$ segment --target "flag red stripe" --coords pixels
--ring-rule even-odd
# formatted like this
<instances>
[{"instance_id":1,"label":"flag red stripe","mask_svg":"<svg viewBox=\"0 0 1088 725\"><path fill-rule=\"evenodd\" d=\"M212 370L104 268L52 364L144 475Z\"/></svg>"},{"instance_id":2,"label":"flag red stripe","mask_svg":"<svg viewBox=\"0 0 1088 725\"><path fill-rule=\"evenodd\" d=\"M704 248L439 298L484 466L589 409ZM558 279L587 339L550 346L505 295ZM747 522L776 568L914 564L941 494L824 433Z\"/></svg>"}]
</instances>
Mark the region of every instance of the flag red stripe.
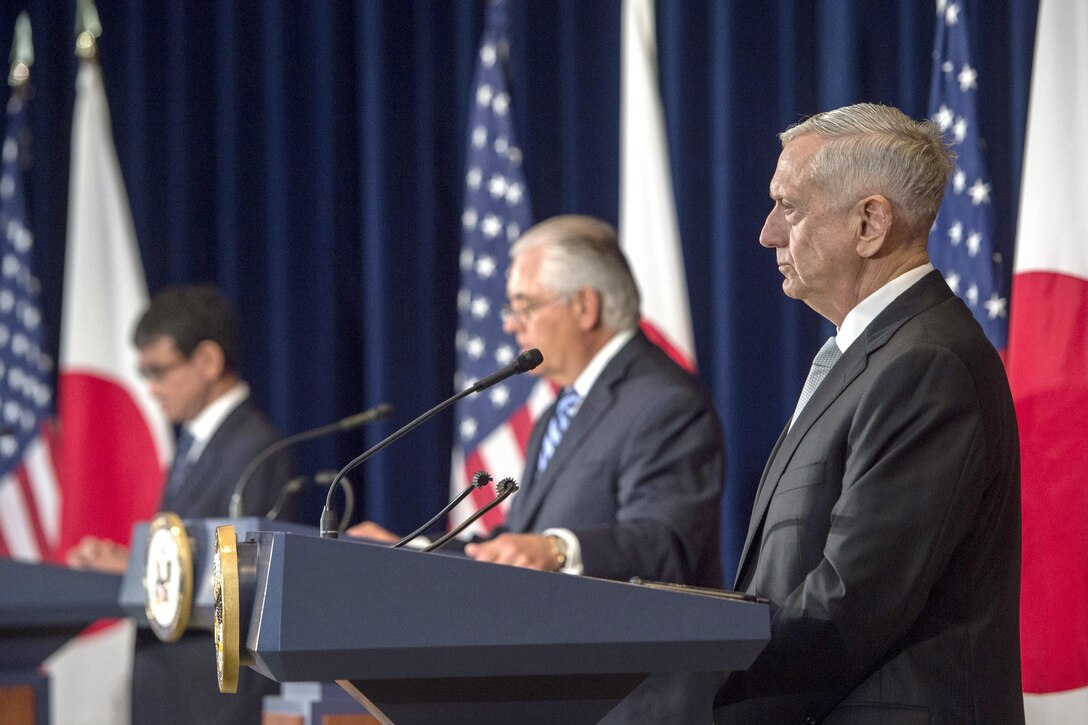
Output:
<instances>
[{"instance_id":1,"label":"flag red stripe","mask_svg":"<svg viewBox=\"0 0 1088 725\"><path fill-rule=\"evenodd\" d=\"M528 443L533 427L534 422L528 405L523 405L508 419L507 423L512 429L520 449L524 452L527 447Z\"/></svg>"},{"instance_id":2,"label":"flag red stripe","mask_svg":"<svg viewBox=\"0 0 1088 725\"><path fill-rule=\"evenodd\" d=\"M1031 693L1061 692L1088 685L1088 485L1088 450L1082 439L1088 419L1088 281L1057 273L1031 272L1014 277L1008 368L1016 404L1021 437L1023 505L1023 560L1021 628L1024 690Z\"/></svg>"}]
</instances>

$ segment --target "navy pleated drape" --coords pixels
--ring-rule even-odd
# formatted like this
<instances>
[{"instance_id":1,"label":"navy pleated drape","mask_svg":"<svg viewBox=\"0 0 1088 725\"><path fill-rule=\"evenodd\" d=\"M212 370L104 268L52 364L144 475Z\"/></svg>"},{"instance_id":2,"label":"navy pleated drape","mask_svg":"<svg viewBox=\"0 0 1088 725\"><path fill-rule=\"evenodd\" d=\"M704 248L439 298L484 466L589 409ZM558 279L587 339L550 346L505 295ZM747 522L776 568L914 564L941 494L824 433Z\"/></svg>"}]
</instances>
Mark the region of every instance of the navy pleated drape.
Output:
<instances>
[{"instance_id":1,"label":"navy pleated drape","mask_svg":"<svg viewBox=\"0 0 1088 725\"><path fill-rule=\"evenodd\" d=\"M395 428L452 394L460 219L471 73L484 18L480 0L367 0L352 2L99 0L101 60L118 150L151 292L173 282L210 281L222 287L245 319L245 370L257 397L284 434L316 426L386 400L397 408L392 422L305 446L298 453L306 471L334 469ZM797 396L810 359L829 329L812 311L782 295L772 253L757 245L782 129L807 114L860 100L895 104L917 118L926 115L935 11L930 0L711 1L657 0L661 78L701 376L712 389L727 431L729 460L723 516L723 560L731 577L762 465ZM514 113L536 218L567 212L593 213L615 222L618 208L619 0L513 0L511 51ZM29 10L35 33L32 115L34 153L29 192L48 323L57 337L63 269L71 117L76 61L72 52L75 3L2 1L0 40L8 37L18 10ZM1037 0L961 0L968 13L998 222L998 248L1011 256ZM411 529L441 507L447 496L452 419L444 414L353 473L360 511L396 530Z\"/></svg>"}]
</instances>

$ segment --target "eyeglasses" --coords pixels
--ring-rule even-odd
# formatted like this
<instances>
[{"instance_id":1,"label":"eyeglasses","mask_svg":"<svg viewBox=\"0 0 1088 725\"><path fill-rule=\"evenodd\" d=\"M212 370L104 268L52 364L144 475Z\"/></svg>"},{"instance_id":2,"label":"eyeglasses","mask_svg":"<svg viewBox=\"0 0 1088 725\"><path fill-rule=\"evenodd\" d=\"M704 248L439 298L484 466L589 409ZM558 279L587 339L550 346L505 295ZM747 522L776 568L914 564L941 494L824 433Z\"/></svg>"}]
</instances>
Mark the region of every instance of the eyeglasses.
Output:
<instances>
[{"instance_id":1,"label":"eyeglasses","mask_svg":"<svg viewBox=\"0 0 1088 725\"><path fill-rule=\"evenodd\" d=\"M505 304L501 309L501 318L504 323L512 321L519 326L527 324L534 312L546 306L558 301L564 301L569 298L567 295L556 295L546 299L526 304L518 308L514 308L510 303Z\"/></svg>"},{"instance_id":2,"label":"eyeglasses","mask_svg":"<svg viewBox=\"0 0 1088 725\"><path fill-rule=\"evenodd\" d=\"M189 359L184 357L172 363L164 365L152 365L138 368L138 374L145 380L151 382L161 382L169 373L187 363Z\"/></svg>"}]
</instances>

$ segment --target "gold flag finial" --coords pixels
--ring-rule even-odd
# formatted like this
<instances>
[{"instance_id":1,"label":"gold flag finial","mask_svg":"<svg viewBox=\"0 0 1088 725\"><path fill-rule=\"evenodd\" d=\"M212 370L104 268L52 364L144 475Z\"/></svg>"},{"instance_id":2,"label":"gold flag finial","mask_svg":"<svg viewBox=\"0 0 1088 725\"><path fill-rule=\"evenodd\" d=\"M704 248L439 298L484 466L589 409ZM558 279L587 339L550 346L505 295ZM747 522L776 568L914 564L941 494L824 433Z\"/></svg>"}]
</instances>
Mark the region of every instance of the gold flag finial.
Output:
<instances>
[{"instance_id":1,"label":"gold flag finial","mask_svg":"<svg viewBox=\"0 0 1088 725\"><path fill-rule=\"evenodd\" d=\"M26 11L21 11L16 20L13 42L10 58L11 63L8 84L13 87L22 87L29 81L30 69L34 61L31 25L29 17Z\"/></svg>"},{"instance_id":2,"label":"gold flag finial","mask_svg":"<svg viewBox=\"0 0 1088 725\"><path fill-rule=\"evenodd\" d=\"M75 32L76 36L75 51L80 58L88 59L95 58L97 51L97 39L101 34L102 30L96 7L93 0L78 0Z\"/></svg>"}]
</instances>

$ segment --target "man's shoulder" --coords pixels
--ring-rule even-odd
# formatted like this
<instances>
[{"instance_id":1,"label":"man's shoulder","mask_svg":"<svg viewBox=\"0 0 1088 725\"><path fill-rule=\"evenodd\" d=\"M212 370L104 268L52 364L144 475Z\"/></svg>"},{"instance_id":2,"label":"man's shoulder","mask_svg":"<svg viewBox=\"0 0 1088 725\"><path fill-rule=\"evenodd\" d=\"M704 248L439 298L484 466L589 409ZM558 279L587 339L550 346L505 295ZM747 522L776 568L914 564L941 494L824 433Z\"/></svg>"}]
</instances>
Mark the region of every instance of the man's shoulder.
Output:
<instances>
[{"instance_id":1,"label":"man's shoulder","mask_svg":"<svg viewBox=\"0 0 1088 725\"><path fill-rule=\"evenodd\" d=\"M618 404L617 410L650 406L658 408L664 413L666 408L713 409L710 393L696 376L683 368L657 346L639 333L610 364L598 382L607 385Z\"/></svg>"},{"instance_id":2,"label":"man's shoulder","mask_svg":"<svg viewBox=\"0 0 1088 725\"><path fill-rule=\"evenodd\" d=\"M229 413L213 436L208 445L221 443L232 448L263 448L282 438L258 406L248 397Z\"/></svg>"},{"instance_id":3,"label":"man's shoulder","mask_svg":"<svg viewBox=\"0 0 1088 725\"><path fill-rule=\"evenodd\" d=\"M655 385L698 392L702 387L698 378L679 364L658 346L639 333L623 349L610 364L609 368L614 368L615 379L626 383Z\"/></svg>"}]
</instances>

